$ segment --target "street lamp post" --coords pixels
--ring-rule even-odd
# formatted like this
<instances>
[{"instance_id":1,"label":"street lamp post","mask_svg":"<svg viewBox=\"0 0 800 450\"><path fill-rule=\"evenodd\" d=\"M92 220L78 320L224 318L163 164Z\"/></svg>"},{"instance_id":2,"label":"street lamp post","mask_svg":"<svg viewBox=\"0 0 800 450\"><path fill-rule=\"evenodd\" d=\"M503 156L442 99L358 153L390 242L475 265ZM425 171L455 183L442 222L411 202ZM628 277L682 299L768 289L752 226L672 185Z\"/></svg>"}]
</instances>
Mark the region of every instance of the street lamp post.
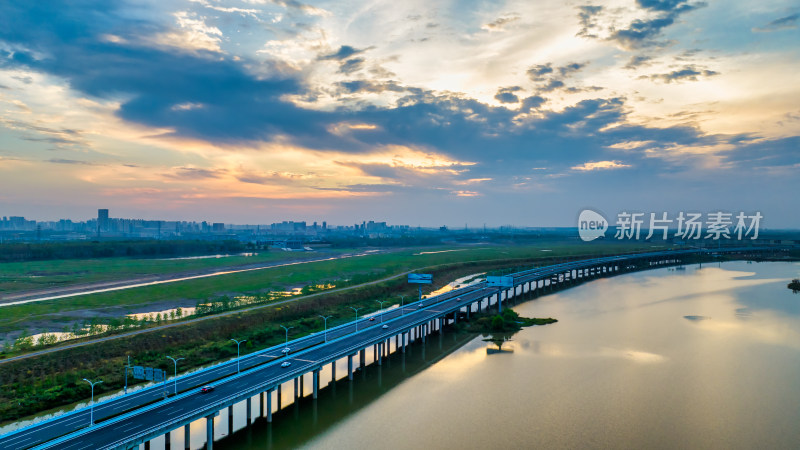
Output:
<instances>
[{"instance_id":1,"label":"street lamp post","mask_svg":"<svg viewBox=\"0 0 800 450\"><path fill-rule=\"evenodd\" d=\"M84 378L83 381L85 381L90 384L91 388L90 415L90 426L94 425L93 418L93 390L95 385L98 384L102 383L102 379L95 382L93 382L89 380Z\"/></svg>"},{"instance_id":2,"label":"street lamp post","mask_svg":"<svg viewBox=\"0 0 800 450\"><path fill-rule=\"evenodd\" d=\"M359 308L349 307L355 311L356 319L355 318L356 333L358 330L358 311L363 308Z\"/></svg>"},{"instance_id":3,"label":"street lamp post","mask_svg":"<svg viewBox=\"0 0 800 450\"><path fill-rule=\"evenodd\" d=\"M240 371L240 363L239 359L240 355L240 344L245 342L248 340L245 340L239 341L235 339L229 339L232 341L236 343L237 345L237 373L241 372Z\"/></svg>"},{"instance_id":4,"label":"street lamp post","mask_svg":"<svg viewBox=\"0 0 800 450\"><path fill-rule=\"evenodd\" d=\"M404 295L401 295L401 315L404 315Z\"/></svg>"},{"instance_id":5,"label":"street lamp post","mask_svg":"<svg viewBox=\"0 0 800 450\"><path fill-rule=\"evenodd\" d=\"M382 301L376 300L380 305L381 311L380 317L380 321L382 324L383 308L383 304L387 302L387 300Z\"/></svg>"},{"instance_id":6,"label":"street lamp post","mask_svg":"<svg viewBox=\"0 0 800 450\"><path fill-rule=\"evenodd\" d=\"M284 328L286 335L285 345L285 349L288 349L288 330L294 328L292 327L286 327L282 325L279 325L283 328ZM288 352L285 353L288 355Z\"/></svg>"},{"instance_id":7,"label":"street lamp post","mask_svg":"<svg viewBox=\"0 0 800 450\"><path fill-rule=\"evenodd\" d=\"M173 361L174 365L174 387L175 393L177 396L177 362L184 359L185 358L179 358L175 359L170 356L165 356L169 359Z\"/></svg>"},{"instance_id":8,"label":"street lamp post","mask_svg":"<svg viewBox=\"0 0 800 450\"><path fill-rule=\"evenodd\" d=\"M331 316L325 316L319 315L319 317L323 318L324 322L325 331L324 332L324 339L326 343L327 341L327 318L333 317Z\"/></svg>"}]
</instances>

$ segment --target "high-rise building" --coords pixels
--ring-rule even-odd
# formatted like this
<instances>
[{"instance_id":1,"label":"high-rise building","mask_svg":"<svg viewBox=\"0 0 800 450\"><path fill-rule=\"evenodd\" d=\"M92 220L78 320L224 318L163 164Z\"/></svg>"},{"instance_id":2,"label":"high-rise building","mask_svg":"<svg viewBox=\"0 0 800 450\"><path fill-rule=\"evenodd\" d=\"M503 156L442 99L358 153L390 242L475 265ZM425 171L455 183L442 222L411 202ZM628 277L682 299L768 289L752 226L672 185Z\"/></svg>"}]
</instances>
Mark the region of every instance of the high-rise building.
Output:
<instances>
[{"instance_id":1,"label":"high-rise building","mask_svg":"<svg viewBox=\"0 0 800 450\"><path fill-rule=\"evenodd\" d=\"M98 217L97 219L98 231L107 231L109 227L109 209L98 209Z\"/></svg>"}]
</instances>

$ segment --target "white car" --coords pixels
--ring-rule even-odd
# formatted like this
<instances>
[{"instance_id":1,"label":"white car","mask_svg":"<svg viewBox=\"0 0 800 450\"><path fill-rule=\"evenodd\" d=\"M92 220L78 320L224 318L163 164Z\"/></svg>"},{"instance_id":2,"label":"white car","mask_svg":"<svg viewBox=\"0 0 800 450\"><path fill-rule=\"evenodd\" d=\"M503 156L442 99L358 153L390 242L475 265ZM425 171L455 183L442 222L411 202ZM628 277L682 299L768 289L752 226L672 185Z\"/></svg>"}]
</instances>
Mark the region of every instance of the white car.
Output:
<instances>
[{"instance_id":1,"label":"white car","mask_svg":"<svg viewBox=\"0 0 800 450\"><path fill-rule=\"evenodd\" d=\"M281 365L281 367L285 368L290 366L291 364L292 363L288 361L284 361Z\"/></svg>"},{"instance_id":2,"label":"white car","mask_svg":"<svg viewBox=\"0 0 800 450\"><path fill-rule=\"evenodd\" d=\"M285 354L288 354L290 352L290 348L286 347L280 351Z\"/></svg>"},{"instance_id":3,"label":"white car","mask_svg":"<svg viewBox=\"0 0 800 450\"><path fill-rule=\"evenodd\" d=\"M386 324L385 324L381 327L384 329L388 329L390 327Z\"/></svg>"}]
</instances>

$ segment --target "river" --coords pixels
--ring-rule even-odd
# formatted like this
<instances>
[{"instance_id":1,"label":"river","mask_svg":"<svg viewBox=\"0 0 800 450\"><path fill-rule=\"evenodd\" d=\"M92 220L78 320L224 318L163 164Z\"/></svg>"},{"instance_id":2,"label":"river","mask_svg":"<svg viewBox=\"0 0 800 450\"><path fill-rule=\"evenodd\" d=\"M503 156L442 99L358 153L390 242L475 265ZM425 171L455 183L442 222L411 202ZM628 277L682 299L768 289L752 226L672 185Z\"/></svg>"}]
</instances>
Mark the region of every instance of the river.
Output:
<instances>
[{"instance_id":1,"label":"river","mask_svg":"<svg viewBox=\"0 0 800 450\"><path fill-rule=\"evenodd\" d=\"M510 352L486 354L491 344L470 335L451 333L434 337L405 356L394 354L382 368L370 367L350 386L345 379L323 391L316 405L309 400L283 410L270 426L261 420L215 443L215 448L231 449L306 448L316 449L387 448L494 448L800 448L800 307L800 296L786 288L786 283L800 274L800 264L731 262L688 267L684 270L665 268L601 279L514 306L523 317L558 317L558 324L523 329L502 347ZM235 428L243 427L242 419L235 419Z\"/></svg>"}]
</instances>

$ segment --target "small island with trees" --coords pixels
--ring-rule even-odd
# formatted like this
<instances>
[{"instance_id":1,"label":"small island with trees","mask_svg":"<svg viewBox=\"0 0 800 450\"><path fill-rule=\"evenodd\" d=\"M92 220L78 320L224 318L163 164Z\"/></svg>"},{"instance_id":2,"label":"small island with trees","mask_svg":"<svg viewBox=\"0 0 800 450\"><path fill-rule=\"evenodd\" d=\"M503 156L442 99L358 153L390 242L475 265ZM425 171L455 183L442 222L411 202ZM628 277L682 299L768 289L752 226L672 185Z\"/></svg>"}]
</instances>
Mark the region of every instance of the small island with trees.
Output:
<instances>
[{"instance_id":1,"label":"small island with trees","mask_svg":"<svg viewBox=\"0 0 800 450\"><path fill-rule=\"evenodd\" d=\"M536 325L544 325L557 322L557 319L549 318L528 318L522 317L517 313L511 309L505 309L502 314L482 314L477 317L473 316L472 320L465 322L459 322L459 328L465 331L478 333L493 332L514 332L519 331L522 327L526 327Z\"/></svg>"},{"instance_id":2,"label":"small island with trees","mask_svg":"<svg viewBox=\"0 0 800 450\"><path fill-rule=\"evenodd\" d=\"M790 289L795 293L796 293L800 292L800 279L794 279L786 286Z\"/></svg>"}]
</instances>

